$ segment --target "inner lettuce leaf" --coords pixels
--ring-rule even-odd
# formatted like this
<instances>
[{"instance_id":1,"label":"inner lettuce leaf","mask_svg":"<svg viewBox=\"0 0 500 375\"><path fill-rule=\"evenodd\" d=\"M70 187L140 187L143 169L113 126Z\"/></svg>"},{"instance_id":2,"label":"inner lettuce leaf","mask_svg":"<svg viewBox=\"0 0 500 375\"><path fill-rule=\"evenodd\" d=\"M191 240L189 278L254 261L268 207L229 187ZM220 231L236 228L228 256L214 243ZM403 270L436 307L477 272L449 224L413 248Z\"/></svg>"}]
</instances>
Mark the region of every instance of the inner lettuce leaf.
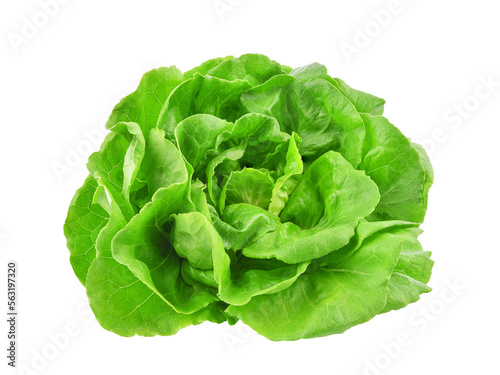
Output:
<instances>
[{"instance_id":1,"label":"inner lettuce leaf","mask_svg":"<svg viewBox=\"0 0 500 375\"><path fill-rule=\"evenodd\" d=\"M321 257L346 245L354 234L354 230L360 220L369 215L377 205L379 198L377 185L362 172L354 169L340 154L333 151L329 151L313 162L304 174L302 178L280 216L281 220L276 231L267 234L243 250L245 256L253 258L276 258L290 264L302 262Z\"/></svg>"},{"instance_id":2,"label":"inner lettuce leaf","mask_svg":"<svg viewBox=\"0 0 500 375\"><path fill-rule=\"evenodd\" d=\"M91 155L87 166L90 173L71 201L64 227L71 264L79 281L85 286L92 311L103 328L122 336L172 335L182 328L207 321L234 324L240 320L268 339L276 341L318 337L340 333L383 313L403 308L428 292L433 263L430 252L424 251L418 240L428 203L428 194L434 178L431 163L422 146L413 143L383 116L384 99L349 87L343 80L329 76L326 67L317 63L293 69L259 54L211 59L184 73L174 67L154 69L143 76L136 91L119 101L105 126L109 131L99 151Z\"/></svg>"}]
</instances>

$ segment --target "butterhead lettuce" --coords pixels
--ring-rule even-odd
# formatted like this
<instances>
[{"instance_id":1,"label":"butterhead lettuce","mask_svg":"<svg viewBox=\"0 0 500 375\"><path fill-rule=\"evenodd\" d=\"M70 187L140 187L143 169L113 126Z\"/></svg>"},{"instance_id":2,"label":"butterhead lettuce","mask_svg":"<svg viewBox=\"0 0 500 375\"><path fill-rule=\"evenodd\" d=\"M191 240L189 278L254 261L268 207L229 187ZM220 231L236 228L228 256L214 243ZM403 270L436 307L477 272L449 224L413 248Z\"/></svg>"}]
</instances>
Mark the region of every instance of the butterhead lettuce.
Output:
<instances>
[{"instance_id":1,"label":"butterhead lettuce","mask_svg":"<svg viewBox=\"0 0 500 375\"><path fill-rule=\"evenodd\" d=\"M213 59L185 73L174 67L154 69L144 75L137 90L116 105L106 126L110 131L99 150L88 161L89 175L72 200L64 228L74 273L86 288L92 310L102 327L123 336L171 335L184 327L206 321L236 323L239 319L270 340L293 340L340 333L379 314L405 307L430 290L428 284L433 262L417 241L426 210L428 193L433 179L432 168L423 148L414 144L383 116L384 99L350 88L344 81L329 76L324 66L316 63L293 70L259 54Z\"/></svg>"}]
</instances>

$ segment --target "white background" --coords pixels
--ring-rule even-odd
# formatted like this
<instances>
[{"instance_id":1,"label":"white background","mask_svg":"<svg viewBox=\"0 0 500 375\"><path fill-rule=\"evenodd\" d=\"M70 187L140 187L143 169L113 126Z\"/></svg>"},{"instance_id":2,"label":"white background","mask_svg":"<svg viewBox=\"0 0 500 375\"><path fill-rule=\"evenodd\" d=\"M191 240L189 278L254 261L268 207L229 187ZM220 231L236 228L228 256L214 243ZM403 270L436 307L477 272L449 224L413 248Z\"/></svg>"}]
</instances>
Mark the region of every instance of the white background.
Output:
<instances>
[{"instance_id":1,"label":"white background","mask_svg":"<svg viewBox=\"0 0 500 375\"><path fill-rule=\"evenodd\" d=\"M17 260L19 268L19 332L18 363L24 370L11 370L6 366L7 324L2 323L0 331L0 374L91 374L184 373L301 374L465 374L498 372L499 296L498 269L500 258L497 236L500 231L499 175L500 29L498 3L492 0L308 1L222 0L175 1L153 0L62 1L46 15L39 1L2 1L0 7L0 216L0 312L6 311L6 261ZM70 199L86 175L85 161L98 144L89 149L84 132L103 134L103 123L116 101L134 90L142 74L154 67L174 65L185 71L212 57L259 52L293 67L317 61L327 66L331 75L342 78L351 86L386 98L386 116L408 136L427 145L436 174L421 242L436 262L431 285L435 290L404 310L382 315L341 335L295 342L272 343L241 326L206 324L185 329L171 337L123 338L101 329L87 308L85 291L71 270L62 229ZM56 174L54 167L67 165L64 175ZM35 32L23 25L34 20L37 24ZM62 339L68 329L73 333L67 341ZM59 347L53 346L54 337L59 337Z\"/></svg>"}]
</instances>

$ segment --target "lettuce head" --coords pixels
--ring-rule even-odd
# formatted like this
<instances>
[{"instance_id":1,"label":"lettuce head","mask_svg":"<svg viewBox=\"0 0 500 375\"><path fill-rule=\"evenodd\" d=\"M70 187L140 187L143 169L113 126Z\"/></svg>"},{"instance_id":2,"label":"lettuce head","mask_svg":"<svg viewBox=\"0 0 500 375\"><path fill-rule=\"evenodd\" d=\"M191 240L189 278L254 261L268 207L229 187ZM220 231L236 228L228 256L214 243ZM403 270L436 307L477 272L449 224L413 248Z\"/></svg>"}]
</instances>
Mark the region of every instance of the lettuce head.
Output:
<instances>
[{"instance_id":1,"label":"lettuce head","mask_svg":"<svg viewBox=\"0 0 500 375\"><path fill-rule=\"evenodd\" d=\"M405 307L427 292L433 261L417 240L427 207L428 192L434 178L431 166L423 147L414 144L382 115L385 100L351 88L341 80L328 75L325 66L316 63L292 70L262 55L250 54L241 56L212 59L185 73L173 67L155 69L145 74L136 91L118 102L105 126L110 130L99 151L91 155L87 166L90 174L72 199L64 229L73 270L86 289L91 308L102 327L123 336L173 335L182 327L207 322L235 324L239 319L270 340L292 340L338 334L379 314Z\"/></svg>"}]
</instances>

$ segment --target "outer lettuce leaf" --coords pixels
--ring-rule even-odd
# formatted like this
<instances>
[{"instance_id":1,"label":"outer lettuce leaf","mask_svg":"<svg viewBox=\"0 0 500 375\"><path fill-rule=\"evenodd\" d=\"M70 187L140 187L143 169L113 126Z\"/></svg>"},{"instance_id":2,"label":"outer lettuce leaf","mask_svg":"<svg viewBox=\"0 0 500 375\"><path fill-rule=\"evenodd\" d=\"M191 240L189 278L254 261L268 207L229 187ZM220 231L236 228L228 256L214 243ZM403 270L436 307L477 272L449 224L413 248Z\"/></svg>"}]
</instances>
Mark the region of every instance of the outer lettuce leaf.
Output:
<instances>
[{"instance_id":1,"label":"outer lettuce leaf","mask_svg":"<svg viewBox=\"0 0 500 375\"><path fill-rule=\"evenodd\" d=\"M146 136L150 129L155 127L161 110L170 93L184 80L182 73L174 67L155 69L145 74L140 83L138 88L135 92L124 98L115 107L106 125L109 130L116 124L120 122L134 122L139 124Z\"/></svg>"},{"instance_id":2,"label":"outer lettuce leaf","mask_svg":"<svg viewBox=\"0 0 500 375\"><path fill-rule=\"evenodd\" d=\"M434 174L433 169L428 156L425 150L421 145L411 142L412 147L419 153L421 163L424 169L425 177L422 192L422 199L425 209L427 209L428 199L429 190L433 183L434 179Z\"/></svg>"},{"instance_id":3,"label":"outer lettuce leaf","mask_svg":"<svg viewBox=\"0 0 500 375\"><path fill-rule=\"evenodd\" d=\"M412 146L410 141L395 127L386 119L380 116L374 117L367 114L362 115L367 130L365 142L363 159L358 168L365 171L370 178L377 183L381 196L379 204L371 216L369 220L404 220L419 223L423 222L427 204L427 195L432 179L432 170L425 169L422 160L428 165L425 158L425 154L421 154Z\"/></svg>"},{"instance_id":4,"label":"outer lettuce leaf","mask_svg":"<svg viewBox=\"0 0 500 375\"><path fill-rule=\"evenodd\" d=\"M327 68L319 63L314 63L312 64L295 69L289 74L302 81L311 80L322 78L330 83L342 92L342 94L348 98L360 113L367 113L373 115L383 115L385 100L364 92L350 88L342 79L330 77L327 73Z\"/></svg>"},{"instance_id":5,"label":"outer lettuce leaf","mask_svg":"<svg viewBox=\"0 0 500 375\"><path fill-rule=\"evenodd\" d=\"M434 262L430 259L431 253L423 251L421 245L416 241L407 241L403 243L402 251L398 259L398 263L391 277L389 286L390 290L386 306L382 312L400 309L419 300L421 294L430 292L432 289L426 285L430 279L432 269Z\"/></svg>"},{"instance_id":6,"label":"outer lettuce leaf","mask_svg":"<svg viewBox=\"0 0 500 375\"><path fill-rule=\"evenodd\" d=\"M106 225L109 219L107 212L99 205L93 204L93 198L98 184L92 176L88 176L84 184L76 193L71 202L64 228L64 233L67 240L67 246L70 251L70 258L71 264L76 275L82 284L86 284L88 269L96 256L96 252L95 243L100 232Z\"/></svg>"},{"instance_id":7,"label":"outer lettuce leaf","mask_svg":"<svg viewBox=\"0 0 500 375\"><path fill-rule=\"evenodd\" d=\"M418 224L404 221L393 221L375 222L361 221L357 227L354 235L351 239L348 245L345 246L337 251L330 253L324 257L316 259L316 261L319 266L326 267L340 262L346 259L359 249L365 240L376 234L391 233L403 229L412 229L418 227Z\"/></svg>"},{"instance_id":8,"label":"outer lettuce leaf","mask_svg":"<svg viewBox=\"0 0 500 375\"><path fill-rule=\"evenodd\" d=\"M180 329L193 324L199 324L207 320L217 323L223 322L226 318L216 305L212 305L193 314L180 314L176 312L148 287L137 278L126 266L122 265L112 258L98 258L91 265L91 276L88 283L88 294L92 309L99 323L105 328L122 336L130 336L139 335L143 336L170 335L174 334Z\"/></svg>"},{"instance_id":9,"label":"outer lettuce leaf","mask_svg":"<svg viewBox=\"0 0 500 375\"><path fill-rule=\"evenodd\" d=\"M353 89L340 79L327 77L326 79L333 85L339 89L353 104L360 113L365 113L369 114L373 116L382 115L384 108L385 100L364 92Z\"/></svg>"},{"instance_id":10,"label":"outer lettuce leaf","mask_svg":"<svg viewBox=\"0 0 500 375\"><path fill-rule=\"evenodd\" d=\"M366 240L354 254L342 261L327 268L319 268L312 272L307 272L298 278L294 284L276 294L254 297L248 304L241 306L230 305L227 309L228 313L234 315L263 335L272 340L294 340L302 338L323 336L343 332L354 325L364 322L372 318L382 310L386 304L388 291L389 280L396 265L401 246L408 235L404 230L399 233L383 233Z\"/></svg>"},{"instance_id":11,"label":"outer lettuce leaf","mask_svg":"<svg viewBox=\"0 0 500 375\"><path fill-rule=\"evenodd\" d=\"M113 195L127 216L131 217L134 213L134 209L130 203L129 197L132 183L136 177L144 152L145 145L141 130L136 123L118 123L111 128L112 132L107 136L99 152L94 153L90 158L88 165L91 175L86 180L83 186L77 192L71 203L64 229L71 255L71 261L75 274L85 286L88 269L95 258L96 252L95 244L99 235L108 222L109 214L98 204L94 204L94 195L98 187L97 183L92 174L100 175L101 184L107 186L109 195Z\"/></svg>"}]
</instances>

